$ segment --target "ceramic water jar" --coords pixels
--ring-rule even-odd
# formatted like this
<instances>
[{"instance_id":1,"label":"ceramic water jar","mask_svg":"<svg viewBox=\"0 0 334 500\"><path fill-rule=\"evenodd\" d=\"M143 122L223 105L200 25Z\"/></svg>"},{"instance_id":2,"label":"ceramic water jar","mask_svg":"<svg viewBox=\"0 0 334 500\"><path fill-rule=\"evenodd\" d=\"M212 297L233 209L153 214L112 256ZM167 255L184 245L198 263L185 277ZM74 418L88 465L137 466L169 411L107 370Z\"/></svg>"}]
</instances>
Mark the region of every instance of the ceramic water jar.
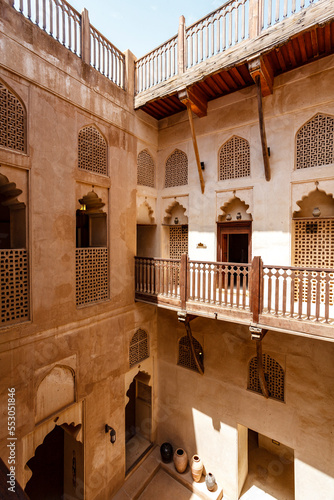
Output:
<instances>
[{"instance_id":1,"label":"ceramic water jar","mask_svg":"<svg viewBox=\"0 0 334 500\"><path fill-rule=\"evenodd\" d=\"M203 464L201 459L198 455L194 455L191 460L191 465L190 463L192 476L195 482L199 482L201 478L203 469Z\"/></svg>"},{"instance_id":2,"label":"ceramic water jar","mask_svg":"<svg viewBox=\"0 0 334 500\"><path fill-rule=\"evenodd\" d=\"M188 457L186 451L181 448L178 448L175 452L173 457L175 468L177 472L182 473L186 470L188 463Z\"/></svg>"}]
</instances>

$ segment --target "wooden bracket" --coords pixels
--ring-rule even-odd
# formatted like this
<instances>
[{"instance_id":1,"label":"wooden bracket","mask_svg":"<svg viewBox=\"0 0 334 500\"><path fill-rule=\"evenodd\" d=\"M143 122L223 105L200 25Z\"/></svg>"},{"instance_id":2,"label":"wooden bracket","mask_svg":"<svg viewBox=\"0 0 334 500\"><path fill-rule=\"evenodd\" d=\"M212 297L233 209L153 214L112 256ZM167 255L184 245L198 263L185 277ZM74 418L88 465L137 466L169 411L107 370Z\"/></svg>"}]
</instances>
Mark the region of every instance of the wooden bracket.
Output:
<instances>
[{"instance_id":1,"label":"wooden bracket","mask_svg":"<svg viewBox=\"0 0 334 500\"><path fill-rule=\"evenodd\" d=\"M207 99L205 95L201 90L195 87L190 88L186 88L178 92L178 97L180 101L188 107L189 104L192 110L199 118L203 117L207 115Z\"/></svg>"},{"instance_id":2,"label":"wooden bracket","mask_svg":"<svg viewBox=\"0 0 334 500\"><path fill-rule=\"evenodd\" d=\"M262 340L268 331L268 330L263 329L254 325L250 325L249 328L249 330L251 334L251 339L257 341L262 341Z\"/></svg>"},{"instance_id":3,"label":"wooden bracket","mask_svg":"<svg viewBox=\"0 0 334 500\"><path fill-rule=\"evenodd\" d=\"M261 82L262 96L264 97L273 93L273 89L274 75L273 70L267 58L261 56L252 59L248 61L248 68L251 75L255 83L258 75L260 78Z\"/></svg>"}]
</instances>

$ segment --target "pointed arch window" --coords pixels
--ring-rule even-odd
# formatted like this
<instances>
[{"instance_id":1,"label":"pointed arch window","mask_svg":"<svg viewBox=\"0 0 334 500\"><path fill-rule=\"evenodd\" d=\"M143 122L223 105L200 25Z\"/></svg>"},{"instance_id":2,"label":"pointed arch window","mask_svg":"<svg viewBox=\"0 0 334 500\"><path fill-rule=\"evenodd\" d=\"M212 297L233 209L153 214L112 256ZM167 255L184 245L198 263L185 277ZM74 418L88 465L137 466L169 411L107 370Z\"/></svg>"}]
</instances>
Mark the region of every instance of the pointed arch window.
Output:
<instances>
[{"instance_id":1,"label":"pointed arch window","mask_svg":"<svg viewBox=\"0 0 334 500\"><path fill-rule=\"evenodd\" d=\"M166 162L165 171L165 188L186 185L188 184L188 160L187 156L183 151L176 149L169 157Z\"/></svg>"},{"instance_id":2,"label":"pointed arch window","mask_svg":"<svg viewBox=\"0 0 334 500\"><path fill-rule=\"evenodd\" d=\"M191 348L189 337L186 335L179 340L178 359L177 365L199 372L199 371L192 353ZM200 343L193 337L193 343L195 352L199 360L203 364L204 356L203 349Z\"/></svg>"},{"instance_id":3,"label":"pointed arch window","mask_svg":"<svg viewBox=\"0 0 334 500\"><path fill-rule=\"evenodd\" d=\"M280 364L268 354L263 354L263 361L264 373L269 393L269 398L275 399L284 402L284 371ZM262 394L259 378L257 357L255 356L250 360L248 378L248 389L258 393Z\"/></svg>"},{"instance_id":4,"label":"pointed arch window","mask_svg":"<svg viewBox=\"0 0 334 500\"><path fill-rule=\"evenodd\" d=\"M137 158L137 184L140 185L155 188L155 166L153 160L151 156L147 150L142 150L139 154Z\"/></svg>"},{"instance_id":5,"label":"pointed arch window","mask_svg":"<svg viewBox=\"0 0 334 500\"><path fill-rule=\"evenodd\" d=\"M0 81L0 146L13 150L21 152L26 152L26 112L24 107L20 100L2 83Z\"/></svg>"},{"instance_id":6,"label":"pointed arch window","mask_svg":"<svg viewBox=\"0 0 334 500\"><path fill-rule=\"evenodd\" d=\"M129 366L131 367L141 362L149 357L149 338L147 332L141 329L138 329L133 336L130 342L129 351Z\"/></svg>"},{"instance_id":7,"label":"pointed arch window","mask_svg":"<svg viewBox=\"0 0 334 500\"><path fill-rule=\"evenodd\" d=\"M234 136L222 146L219 151L219 180L223 180L243 177L250 176L250 149L249 142L241 137Z\"/></svg>"},{"instance_id":8,"label":"pointed arch window","mask_svg":"<svg viewBox=\"0 0 334 500\"><path fill-rule=\"evenodd\" d=\"M296 168L299 169L327 165L334 163L334 117L329 116L319 113L302 126L297 133L296 138Z\"/></svg>"},{"instance_id":9,"label":"pointed arch window","mask_svg":"<svg viewBox=\"0 0 334 500\"><path fill-rule=\"evenodd\" d=\"M78 168L84 170L104 175L107 175L107 142L99 131L95 126L91 125L83 128L79 131L78 140Z\"/></svg>"}]
</instances>

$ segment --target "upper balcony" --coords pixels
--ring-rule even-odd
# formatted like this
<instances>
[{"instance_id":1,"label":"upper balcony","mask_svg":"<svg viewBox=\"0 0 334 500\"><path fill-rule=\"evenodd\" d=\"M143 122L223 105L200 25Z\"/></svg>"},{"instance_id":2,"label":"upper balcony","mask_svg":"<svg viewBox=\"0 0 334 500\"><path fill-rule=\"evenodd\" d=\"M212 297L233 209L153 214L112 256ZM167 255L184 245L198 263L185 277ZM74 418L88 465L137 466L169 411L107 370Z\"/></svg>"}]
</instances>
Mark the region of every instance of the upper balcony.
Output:
<instances>
[{"instance_id":1,"label":"upper balcony","mask_svg":"<svg viewBox=\"0 0 334 500\"><path fill-rule=\"evenodd\" d=\"M211 100L244 88L253 84L257 76L260 77L263 96L272 93L273 83L276 76L333 53L334 47L334 12L332 0L230 0L219 8L190 26L185 28L185 17L181 16L178 34L140 59L136 60L136 85L135 108L142 109L158 120L186 109L187 102L191 104L191 109L199 116L205 116L207 111L207 102Z\"/></svg>"},{"instance_id":2,"label":"upper balcony","mask_svg":"<svg viewBox=\"0 0 334 500\"><path fill-rule=\"evenodd\" d=\"M334 339L334 270L284 266L264 265L260 257L254 257L252 263L242 264L227 262L199 262L190 260L185 253L180 260L136 257L135 284L135 300L197 316L201 316L244 324L264 330L276 330L294 334Z\"/></svg>"}]
</instances>

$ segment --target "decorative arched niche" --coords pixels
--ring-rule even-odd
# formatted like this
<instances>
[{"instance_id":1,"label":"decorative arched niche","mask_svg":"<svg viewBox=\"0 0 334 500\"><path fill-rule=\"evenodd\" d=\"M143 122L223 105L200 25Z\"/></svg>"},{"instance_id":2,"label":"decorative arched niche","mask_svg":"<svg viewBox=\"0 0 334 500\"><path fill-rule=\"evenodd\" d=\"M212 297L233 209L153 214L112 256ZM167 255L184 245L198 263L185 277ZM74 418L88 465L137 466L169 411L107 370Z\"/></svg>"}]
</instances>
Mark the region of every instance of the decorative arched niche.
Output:
<instances>
[{"instance_id":1,"label":"decorative arched niche","mask_svg":"<svg viewBox=\"0 0 334 500\"><path fill-rule=\"evenodd\" d=\"M186 153L176 148L168 158L167 158L165 166L165 188L186 185L188 184L188 159Z\"/></svg>"},{"instance_id":2,"label":"decorative arched niche","mask_svg":"<svg viewBox=\"0 0 334 500\"><path fill-rule=\"evenodd\" d=\"M145 149L138 154L137 161L137 185L145 186L155 188L155 165L152 157L147 149Z\"/></svg>"},{"instance_id":3,"label":"decorative arched niche","mask_svg":"<svg viewBox=\"0 0 334 500\"><path fill-rule=\"evenodd\" d=\"M23 153L26 153L26 110L22 101L16 96L14 92L1 81L0 82L0 106L1 110L0 117L0 126L1 130L0 139L0 147L3 147Z\"/></svg>"},{"instance_id":4,"label":"decorative arched niche","mask_svg":"<svg viewBox=\"0 0 334 500\"><path fill-rule=\"evenodd\" d=\"M334 217L334 199L332 194L328 194L324 191L317 187L315 189L304 196L297 203L299 210L296 210L293 214L293 218L323 218Z\"/></svg>"},{"instance_id":5,"label":"decorative arched niche","mask_svg":"<svg viewBox=\"0 0 334 500\"><path fill-rule=\"evenodd\" d=\"M334 117L320 113L318 113L304 124L298 131L296 135L296 169L301 169L329 165L334 163Z\"/></svg>"},{"instance_id":6,"label":"decorative arched niche","mask_svg":"<svg viewBox=\"0 0 334 500\"><path fill-rule=\"evenodd\" d=\"M150 205L150 200L145 199L140 205L137 205L137 224L146 225L150 225L155 224L154 210Z\"/></svg>"},{"instance_id":7,"label":"decorative arched niche","mask_svg":"<svg viewBox=\"0 0 334 500\"><path fill-rule=\"evenodd\" d=\"M35 404L35 421L40 422L60 411L72 404L75 403L76 396L75 385L75 373L72 367L60 365L56 365L41 381L37 389Z\"/></svg>"},{"instance_id":8,"label":"decorative arched niche","mask_svg":"<svg viewBox=\"0 0 334 500\"><path fill-rule=\"evenodd\" d=\"M239 198L235 196L219 208L224 213L219 215L218 216L218 222L234 222L244 220L242 221L248 220L248 221L252 220L252 215L248 212L249 208L249 205Z\"/></svg>"},{"instance_id":9,"label":"decorative arched niche","mask_svg":"<svg viewBox=\"0 0 334 500\"><path fill-rule=\"evenodd\" d=\"M107 142L105 138L98 128L94 125L90 125L80 129L78 136L78 168L84 170L104 175L107 175L108 171L107 164Z\"/></svg>"},{"instance_id":10,"label":"decorative arched niche","mask_svg":"<svg viewBox=\"0 0 334 500\"><path fill-rule=\"evenodd\" d=\"M182 205L183 200L178 200L176 197L169 205L165 210L165 214L163 220L163 224L168 225L188 225L187 207Z\"/></svg>"}]
</instances>

